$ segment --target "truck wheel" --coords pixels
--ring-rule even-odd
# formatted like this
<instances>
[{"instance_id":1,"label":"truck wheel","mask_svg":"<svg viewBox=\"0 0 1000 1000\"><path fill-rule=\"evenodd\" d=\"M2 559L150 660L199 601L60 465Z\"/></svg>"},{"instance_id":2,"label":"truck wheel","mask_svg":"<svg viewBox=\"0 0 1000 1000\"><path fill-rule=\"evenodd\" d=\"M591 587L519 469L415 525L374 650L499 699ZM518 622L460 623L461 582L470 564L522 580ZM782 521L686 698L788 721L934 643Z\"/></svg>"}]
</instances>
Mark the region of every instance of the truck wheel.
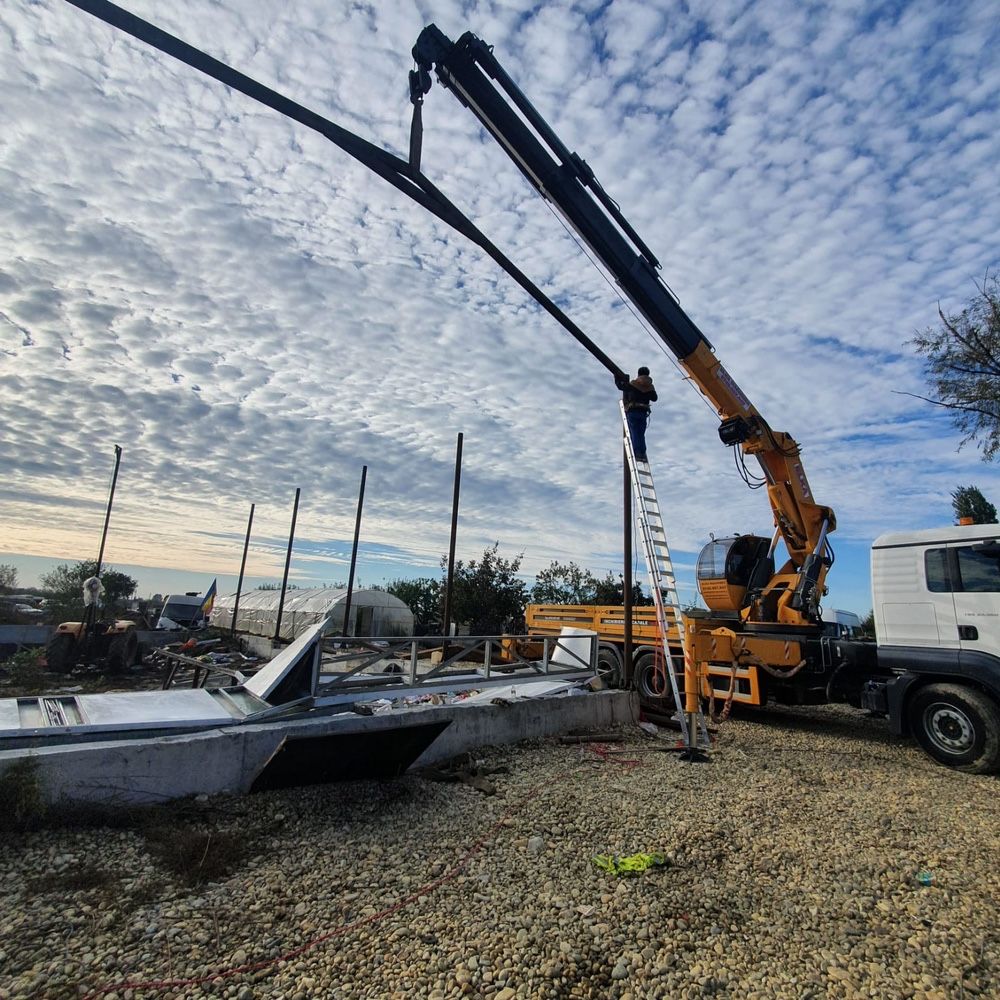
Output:
<instances>
[{"instance_id":1,"label":"truck wheel","mask_svg":"<svg viewBox=\"0 0 1000 1000\"><path fill-rule=\"evenodd\" d=\"M634 682L642 701L656 702L664 711L673 711L675 708L672 689L669 682L669 678L663 673L656 669L657 653L650 651L640 655L635 662L634 675Z\"/></svg>"},{"instance_id":2,"label":"truck wheel","mask_svg":"<svg viewBox=\"0 0 1000 1000\"><path fill-rule=\"evenodd\" d=\"M607 644L600 644L598 648L597 661L597 673L608 687L619 687L622 682L622 661L620 655L614 646Z\"/></svg>"},{"instance_id":3,"label":"truck wheel","mask_svg":"<svg viewBox=\"0 0 1000 1000\"><path fill-rule=\"evenodd\" d=\"M106 659L107 668L112 673L119 673L126 670L138 662L138 637L132 630L114 635L109 644Z\"/></svg>"},{"instance_id":4,"label":"truck wheel","mask_svg":"<svg viewBox=\"0 0 1000 1000\"><path fill-rule=\"evenodd\" d=\"M63 674L68 674L76 664L76 640L74 636L66 633L58 633L50 639L45 648L45 654L48 671Z\"/></svg>"},{"instance_id":5,"label":"truck wheel","mask_svg":"<svg viewBox=\"0 0 1000 1000\"><path fill-rule=\"evenodd\" d=\"M1000 709L990 697L973 688L950 684L933 684L918 690L911 701L909 712L910 725L915 738L925 752L940 763L968 773L989 773L1000 769Z\"/></svg>"}]
</instances>

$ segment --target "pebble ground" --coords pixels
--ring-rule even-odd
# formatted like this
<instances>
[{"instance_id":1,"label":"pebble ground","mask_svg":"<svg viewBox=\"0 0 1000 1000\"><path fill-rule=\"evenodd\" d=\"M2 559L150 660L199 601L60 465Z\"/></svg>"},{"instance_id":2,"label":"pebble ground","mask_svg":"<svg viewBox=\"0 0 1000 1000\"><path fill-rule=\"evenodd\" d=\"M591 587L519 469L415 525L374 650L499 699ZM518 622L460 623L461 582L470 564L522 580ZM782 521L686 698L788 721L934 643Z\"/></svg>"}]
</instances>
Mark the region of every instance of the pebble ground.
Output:
<instances>
[{"instance_id":1,"label":"pebble ground","mask_svg":"<svg viewBox=\"0 0 1000 1000\"><path fill-rule=\"evenodd\" d=\"M617 754L550 741L478 751L477 758L510 771L493 777L498 793L490 797L465 784L440 784L412 775L393 781L321 786L185 804L168 812L172 832L195 828L238 840L250 853L227 875L193 886L168 870L141 829L47 829L5 837L0 855L0 998L25 998L316 998L614 998L912 998L922 1000L1000 996L1000 803L998 778L957 774L933 764L911 745L892 742L883 723L839 708L770 711L723 723L710 763L692 766L654 749L666 743L629 728ZM594 855L663 851L669 866L631 878L611 876L591 863Z\"/></svg>"}]
</instances>

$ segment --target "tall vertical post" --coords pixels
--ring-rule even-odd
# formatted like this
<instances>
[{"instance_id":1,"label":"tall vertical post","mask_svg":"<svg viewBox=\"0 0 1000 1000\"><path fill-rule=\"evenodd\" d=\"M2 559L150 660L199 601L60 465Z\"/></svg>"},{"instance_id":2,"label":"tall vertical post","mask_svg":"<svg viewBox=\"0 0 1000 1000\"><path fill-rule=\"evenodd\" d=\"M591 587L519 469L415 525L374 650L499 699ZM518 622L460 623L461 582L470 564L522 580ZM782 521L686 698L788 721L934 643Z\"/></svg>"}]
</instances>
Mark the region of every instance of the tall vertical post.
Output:
<instances>
[{"instance_id":1,"label":"tall vertical post","mask_svg":"<svg viewBox=\"0 0 1000 1000\"><path fill-rule=\"evenodd\" d=\"M300 488L296 488L292 517L281 591L279 602L275 632L273 641L278 643L280 636L280 630L291 557L300 495Z\"/></svg>"},{"instance_id":2,"label":"tall vertical post","mask_svg":"<svg viewBox=\"0 0 1000 1000\"><path fill-rule=\"evenodd\" d=\"M451 528L447 575L445 587L443 614L443 635L450 635L450 627L451 603L457 531L457 524L459 504L463 439L463 433L459 432L457 438L457 446L455 468Z\"/></svg>"},{"instance_id":3,"label":"tall vertical post","mask_svg":"<svg viewBox=\"0 0 1000 1000\"><path fill-rule=\"evenodd\" d=\"M95 575L99 577L101 572L106 540L119 470L122 452L122 447L116 444L114 448L115 454L115 462L112 480L107 505L100 546Z\"/></svg>"},{"instance_id":4,"label":"tall vertical post","mask_svg":"<svg viewBox=\"0 0 1000 1000\"><path fill-rule=\"evenodd\" d=\"M250 538L255 508L255 504L251 504L246 533L237 588L232 615L231 629L230 630L231 635L235 635L237 624L238 609L241 595Z\"/></svg>"},{"instance_id":5,"label":"tall vertical post","mask_svg":"<svg viewBox=\"0 0 1000 1000\"><path fill-rule=\"evenodd\" d=\"M350 615L354 580L364 497L367 469L367 465L364 465L362 472L357 507L355 528L345 603L342 635L346 638L349 634Z\"/></svg>"},{"instance_id":6,"label":"tall vertical post","mask_svg":"<svg viewBox=\"0 0 1000 1000\"><path fill-rule=\"evenodd\" d=\"M632 533L633 529L632 500L632 484L626 447L623 440L623 543L624 565L623 583L624 627L623 673L626 688L631 687L633 680L633 577L632 571L633 555Z\"/></svg>"}]
</instances>

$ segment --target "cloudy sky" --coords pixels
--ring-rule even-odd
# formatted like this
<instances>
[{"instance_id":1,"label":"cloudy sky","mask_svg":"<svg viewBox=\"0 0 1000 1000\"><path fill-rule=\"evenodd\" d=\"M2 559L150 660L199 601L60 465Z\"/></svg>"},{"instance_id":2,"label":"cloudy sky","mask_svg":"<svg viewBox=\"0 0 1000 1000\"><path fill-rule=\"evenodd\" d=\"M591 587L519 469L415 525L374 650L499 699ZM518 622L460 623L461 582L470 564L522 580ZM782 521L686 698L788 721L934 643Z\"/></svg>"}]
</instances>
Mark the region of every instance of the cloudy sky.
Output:
<instances>
[{"instance_id":1,"label":"cloudy sky","mask_svg":"<svg viewBox=\"0 0 1000 1000\"><path fill-rule=\"evenodd\" d=\"M486 257L320 137L102 24L61 0L13 0L0 8L0 232L0 449L0 561L16 563L24 585L55 562L96 556L115 442L125 449L106 558L140 578L141 592L234 584L250 503L258 505L248 571L252 579L280 579L294 488L302 488L292 579L304 584L345 579L361 465L370 467L359 571L362 582L432 574L447 546L456 433L465 433L459 556L476 557L494 539L531 574L555 559L618 572L621 565L621 470L616 394L608 374ZM378 3L127 0L128 9L376 143L404 156L408 141L410 49L424 24L480 35L567 145L582 155L663 264L664 277L764 417L800 440L814 493L839 516L828 606L868 610L867 548L878 533L951 523L950 490L972 482L1000 503L1000 479L937 411L905 394L925 391L908 339L975 294L974 281L999 262L1000 12L994 3L741 2L382 0ZM717 420L468 111L438 85L424 103L424 171L626 371L648 363L661 396L649 430L651 459L676 559L688 571L709 533L771 532L766 497L745 490L716 434Z\"/></svg>"}]
</instances>

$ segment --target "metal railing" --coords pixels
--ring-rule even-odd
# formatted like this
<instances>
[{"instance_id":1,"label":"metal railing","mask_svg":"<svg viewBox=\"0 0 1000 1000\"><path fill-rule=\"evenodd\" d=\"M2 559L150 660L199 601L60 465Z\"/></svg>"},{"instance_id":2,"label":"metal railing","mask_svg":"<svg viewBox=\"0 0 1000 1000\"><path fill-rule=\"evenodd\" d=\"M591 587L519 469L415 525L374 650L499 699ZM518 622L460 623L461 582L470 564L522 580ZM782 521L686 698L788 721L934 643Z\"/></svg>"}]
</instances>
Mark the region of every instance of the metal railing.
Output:
<instances>
[{"instance_id":1,"label":"metal railing","mask_svg":"<svg viewBox=\"0 0 1000 1000\"><path fill-rule=\"evenodd\" d=\"M569 680L597 674L598 636L536 636L468 636L384 638L324 638L317 698L366 691L397 691L408 688L446 690L457 687L478 687L510 684L543 678ZM527 655L539 647L541 656L537 659ZM435 652L440 655L438 662L430 661Z\"/></svg>"}]
</instances>

